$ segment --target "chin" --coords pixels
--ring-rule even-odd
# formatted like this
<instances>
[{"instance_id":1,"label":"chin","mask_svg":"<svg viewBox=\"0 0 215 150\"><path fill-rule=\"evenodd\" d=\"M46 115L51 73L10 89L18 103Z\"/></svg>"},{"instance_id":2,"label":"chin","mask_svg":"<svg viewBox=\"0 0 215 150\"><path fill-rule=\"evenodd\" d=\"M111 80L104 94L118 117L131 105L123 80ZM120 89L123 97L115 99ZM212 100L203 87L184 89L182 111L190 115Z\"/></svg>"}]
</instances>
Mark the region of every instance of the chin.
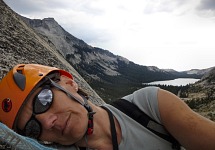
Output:
<instances>
[{"instance_id":1,"label":"chin","mask_svg":"<svg viewBox=\"0 0 215 150\"><path fill-rule=\"evenodd\" d=\"M83 140L85 133L84 135L77 137L72 136L71 138L71 136L69 137L63 138L66 140L62 141L58 141L57 143L63 145L70 146L68 145L73 145L80 142L81 140L82 142L82 138Z\"/></svg>"},{"instance_id":2,"label":"chin","mask_svg":"<svg viewBox=\"0 0 215 150\"><path fill-rule=\"evenodd\" d=\"M64 141L62 142L58 142L58 144L65 145L66 146L70 146L76 143L74 142L68 141Z\"/></svg>"}]
</instances>

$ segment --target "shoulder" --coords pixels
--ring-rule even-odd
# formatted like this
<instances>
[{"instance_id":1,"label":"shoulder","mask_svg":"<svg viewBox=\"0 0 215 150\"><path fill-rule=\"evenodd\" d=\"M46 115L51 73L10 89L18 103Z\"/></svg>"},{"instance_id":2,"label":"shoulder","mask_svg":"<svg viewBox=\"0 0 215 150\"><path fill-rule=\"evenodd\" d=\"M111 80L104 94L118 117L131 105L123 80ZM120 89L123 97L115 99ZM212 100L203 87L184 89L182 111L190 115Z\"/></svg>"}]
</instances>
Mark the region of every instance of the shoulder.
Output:
<instances>
[{"instance_id":1,"label":"shoulder","mask_svg":"<svg viewBox=\"0 0 215 150\"><path fill-rule=\"evenodd\" d=\"M142 88L138 90L133 92L133 93L126 96L121 99L125 99L135 104L140 104L137 102L141 102L139 103L146 101L144 102L149 101L149 102L152 101L156 101L157 99L158 87L151 86L151 87Z\"/></svg>"},{"instance_id":2,"label":"shoulder","mask_svg":"<svg viewBox=\"0 0 215 150\"><path fill-rule=\"evenodd\" d=\"M158 122L160 123L161 122L159 109L158 106L158 93L159 89L158 87L150 86L152 87L148 87L140 89L134 92L133 93L122 98L123 99L127 100L134 104L141 110L149 116L154 119Z\"/></svg>"}]
</instances>

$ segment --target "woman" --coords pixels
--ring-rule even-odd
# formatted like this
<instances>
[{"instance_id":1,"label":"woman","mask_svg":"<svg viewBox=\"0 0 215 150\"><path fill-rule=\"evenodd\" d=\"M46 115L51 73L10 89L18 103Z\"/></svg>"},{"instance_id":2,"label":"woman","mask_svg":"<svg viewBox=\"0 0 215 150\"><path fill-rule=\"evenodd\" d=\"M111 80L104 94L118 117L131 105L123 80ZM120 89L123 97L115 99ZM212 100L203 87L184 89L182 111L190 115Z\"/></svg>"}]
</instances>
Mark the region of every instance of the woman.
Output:
<instances>
[{"instance_id":1,"label":"woman","mask_svg":"<svg viewBox=\"0 0 215 150\"><path fill-rule=\"evenodd\" d=\"M121 150L140 149L161 149L165 150L172 149L172 144L157 136L123 113L111 105L106 104L101 107L94 104L87 100L87 95L80 91L77 84L74 80L71 74L63 70L52 67L34 64L21 64L16 66L4 77L0 83L0 98L2 105L0 112L0 121L17 132L23 135L38 139L38 140L58 143L64 145L70 145L74 144L79 147L87 147L100 150L108 150L117 149ZM195 113L182 101L174 95L164 90L154 87L148 87L137 91L123 98L139 107L139 109L147 114L159 123L163 124L168 131L178 140L181 145L187 149L202 150L202 149L215 150L215 123Z\"/></svg>"}]
</instances>

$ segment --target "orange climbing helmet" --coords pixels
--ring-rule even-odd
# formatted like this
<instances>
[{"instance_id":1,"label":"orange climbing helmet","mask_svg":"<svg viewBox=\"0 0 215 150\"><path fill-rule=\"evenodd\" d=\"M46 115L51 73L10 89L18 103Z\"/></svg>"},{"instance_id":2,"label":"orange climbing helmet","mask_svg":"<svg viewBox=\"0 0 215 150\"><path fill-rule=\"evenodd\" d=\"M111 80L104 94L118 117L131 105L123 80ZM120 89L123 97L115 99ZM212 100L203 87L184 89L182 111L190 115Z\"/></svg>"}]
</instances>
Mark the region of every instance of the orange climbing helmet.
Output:
<instances>
[{"instance_id":1,"label":"orange climbing helmet","mask_svg":"<svg viewBox=\"0 0 215 150\"><path fill-rule=\"evenodd\" d=\"M64 75L72 79L73 79L72 75L69 73L63 70L57 69L59 68L52 67L36 64L18 64L10 71L8 73L0 82L0 102L1 106L0 111L0 122L4 123L5 124L10 128L12 129L17 115L22 105L30 94L31 94L31 92L34 88L45 76L54 71L58 71L61 75Z\"/></svg>"}]
</instances>

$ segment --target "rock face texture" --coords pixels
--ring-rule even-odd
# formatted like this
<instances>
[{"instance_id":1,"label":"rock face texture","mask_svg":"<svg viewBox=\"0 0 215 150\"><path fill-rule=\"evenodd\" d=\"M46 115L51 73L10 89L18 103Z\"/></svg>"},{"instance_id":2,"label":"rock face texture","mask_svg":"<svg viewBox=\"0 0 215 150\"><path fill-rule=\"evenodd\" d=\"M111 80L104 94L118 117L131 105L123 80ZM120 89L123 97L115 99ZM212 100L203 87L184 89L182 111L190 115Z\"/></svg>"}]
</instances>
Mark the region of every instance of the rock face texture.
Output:
<instances>
[{"instance_id":1,"label":"rock face texture","mask_svg":"<svg viewBox=\"0 0 215 150\"><path fill-rule=\"evenodd\" d=\"M94 92L94 91L87 83L78 73L62 56L56 49L54 45L48 43L45 38L37 34L34 30L24 23L22 19L13 11L1 0L0 1L0 58L0 80L14 65L22 63L36 63L51 66L57 67L68 71L73 74L74 78L81 88L87 92L90 96L90 100L94 103L99 105L105 102Z\"/></svg>"}]
</instances>

